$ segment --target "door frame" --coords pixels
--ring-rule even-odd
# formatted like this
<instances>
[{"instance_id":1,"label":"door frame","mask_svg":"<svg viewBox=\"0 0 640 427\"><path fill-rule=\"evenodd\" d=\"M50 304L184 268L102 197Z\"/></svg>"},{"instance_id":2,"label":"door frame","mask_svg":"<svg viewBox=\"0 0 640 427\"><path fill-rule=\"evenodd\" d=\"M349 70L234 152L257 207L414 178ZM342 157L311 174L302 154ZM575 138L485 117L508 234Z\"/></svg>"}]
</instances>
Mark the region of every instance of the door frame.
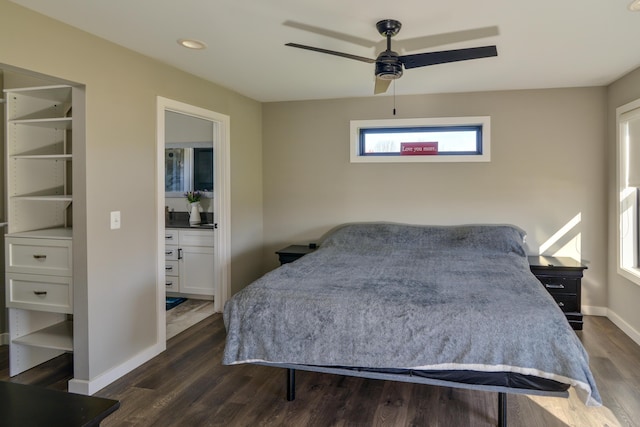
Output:
<instances>
[{"instance_id":1,"label":"door frame","mask_svg":"<svg viewBox=\"0 0 640 427\"><path fill-rule=\"evenodd\" d=\"M214 178L214 188L213 207L215 228L214 233L214 312L222 312L224 304L230 296L230 260L231 256L230 241L231 220L230 209L230 117L219 113L174 100L157 96L157 135L156 142L157 160L156 164L157 182L157 245L158 249L157 258L157 299L158 343L166 343L166 318L165 299L166 295L165 256L165 239L164 235L165 225L165 175L164 171L165 141L165 112L170 111L191 116L213 122Z\"/></svg>"}]
</instances>

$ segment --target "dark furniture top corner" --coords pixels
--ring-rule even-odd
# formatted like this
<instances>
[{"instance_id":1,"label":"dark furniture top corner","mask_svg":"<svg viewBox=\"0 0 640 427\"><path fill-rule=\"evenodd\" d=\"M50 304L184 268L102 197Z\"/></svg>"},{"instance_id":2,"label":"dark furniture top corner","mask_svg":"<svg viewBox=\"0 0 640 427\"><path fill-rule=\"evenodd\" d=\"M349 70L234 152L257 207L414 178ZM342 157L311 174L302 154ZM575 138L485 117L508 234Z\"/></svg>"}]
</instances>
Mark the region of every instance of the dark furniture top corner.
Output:
<instances>
[{"instance_id":1,"label":"dark furniture top corner","mask_svg":"<svg viewBox=\"0 0 640 427\"><path fill-rule=\"evenodd\" d=\"M274 253L278 254L280 265L292 262L300 258L305 255L315 251L317 247L313 244L308 245L291 245L279 250Z\"/></svg>"},{"instance_id":2,"label":"dark furniture top corner","mask_svg":"<svg viewBox=\"0 0 640 427\"><path fill-rule=\"evenodd\" d=\"M53 426L80 427L99 426L102 420L118 409L120 405L119 401L100 397L88 396L49 389L33 385L29 385L0 381L0 425L26 427Z\"/></svg>"},{"instance_id":3,"label":"dark furniture top corner","mask_svg":"<svg viewBox=\"0 0 640 427\"><path fill-rule=\"evenodd\" d=\"M586 266L572 258L564 257L536 256L528 257L531 271L538 279L552 296L565 314L569 323L574 330L583 330L583 316L581 312L581 279Z\"/></svg>"}]
</instances>

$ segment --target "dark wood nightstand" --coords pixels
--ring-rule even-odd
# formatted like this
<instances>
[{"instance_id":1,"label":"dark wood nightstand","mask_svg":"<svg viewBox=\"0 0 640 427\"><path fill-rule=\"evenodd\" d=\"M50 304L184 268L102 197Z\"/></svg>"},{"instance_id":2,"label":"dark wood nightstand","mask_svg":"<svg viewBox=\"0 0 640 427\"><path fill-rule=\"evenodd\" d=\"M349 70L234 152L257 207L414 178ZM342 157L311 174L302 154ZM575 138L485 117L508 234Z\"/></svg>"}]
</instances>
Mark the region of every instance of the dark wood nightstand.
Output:
<instances>
[{"instance_id":1,"label":"dark wood nightstand","mask_svg":"<svg viewBox=\"0 0 640 427\"><path fill-rule=\"evenodd\" d=\"M274 253L278 254L281 265L292 262L300 258L305 255L310 253L316 250L318 248L313 244L308 245L291 245L277 251Z\"/></svg>"},{"instance_id":2,"label":"dark wood nightstand","mask_svg":"<svg viewBox=\"0 0 640 427\"><path fill-rule=\"evenodd\" d=\"M588 268L572 258L562 257L536 256L528 257L531 270L544 286L547 291L551 294L567 317L567 319L574 330L583 330L583 316L581 312L581 279L583 276L583 271Z\"/></svg>"}]
</instances>

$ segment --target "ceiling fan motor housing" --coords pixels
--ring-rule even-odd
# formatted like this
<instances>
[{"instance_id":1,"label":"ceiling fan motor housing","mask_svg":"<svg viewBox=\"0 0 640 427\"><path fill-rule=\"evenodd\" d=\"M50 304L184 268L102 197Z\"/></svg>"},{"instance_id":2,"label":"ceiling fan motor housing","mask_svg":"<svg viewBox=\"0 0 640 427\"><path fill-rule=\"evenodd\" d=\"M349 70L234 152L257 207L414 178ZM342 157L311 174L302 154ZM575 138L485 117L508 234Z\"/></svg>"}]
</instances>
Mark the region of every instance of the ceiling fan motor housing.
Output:
<instances>
[{"instance_id":1,"label":"ceiling fan motor housing","mask_svg":"<svg viewBox=\"0 0 640 427\"><path fill-rule=\"evenodd\" d=\"M388 50L381 53L378 57L375 64L375 74L377 78L388 80L396 79L402 76L403 72L403 67L396 52L390 51Z\"/></svg>"}]
</instances>

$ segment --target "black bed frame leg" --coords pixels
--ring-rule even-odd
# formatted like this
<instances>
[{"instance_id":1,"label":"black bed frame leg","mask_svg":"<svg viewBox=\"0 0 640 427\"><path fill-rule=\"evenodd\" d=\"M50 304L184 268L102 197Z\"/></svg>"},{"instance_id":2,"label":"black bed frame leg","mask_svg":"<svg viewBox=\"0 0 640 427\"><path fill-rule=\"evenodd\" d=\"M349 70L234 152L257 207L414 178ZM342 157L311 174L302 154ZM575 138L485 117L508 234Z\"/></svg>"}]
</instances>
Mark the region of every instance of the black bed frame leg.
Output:
<instances>
[{"instance_id":1,"label":"black bed frame leg","mask_svg":"<svg viewBox=\"0 0 640 427\"><path fill-rule=\"evenodd\" d=\"M498 427L507 427L507 395L503 392L499 392L498 399Z\"/></svg>"},{"instance_id":2,"label":"black bed frame leg","mask_svg":"<svg viewBox=\"0 0 640 427\"><path fill-rule=\"evenodd\" d=\"M287 401L291 401L295 400L295 370L293 369L288 368L286 373L287 375Z\"/></svg>"}]
</instances>

